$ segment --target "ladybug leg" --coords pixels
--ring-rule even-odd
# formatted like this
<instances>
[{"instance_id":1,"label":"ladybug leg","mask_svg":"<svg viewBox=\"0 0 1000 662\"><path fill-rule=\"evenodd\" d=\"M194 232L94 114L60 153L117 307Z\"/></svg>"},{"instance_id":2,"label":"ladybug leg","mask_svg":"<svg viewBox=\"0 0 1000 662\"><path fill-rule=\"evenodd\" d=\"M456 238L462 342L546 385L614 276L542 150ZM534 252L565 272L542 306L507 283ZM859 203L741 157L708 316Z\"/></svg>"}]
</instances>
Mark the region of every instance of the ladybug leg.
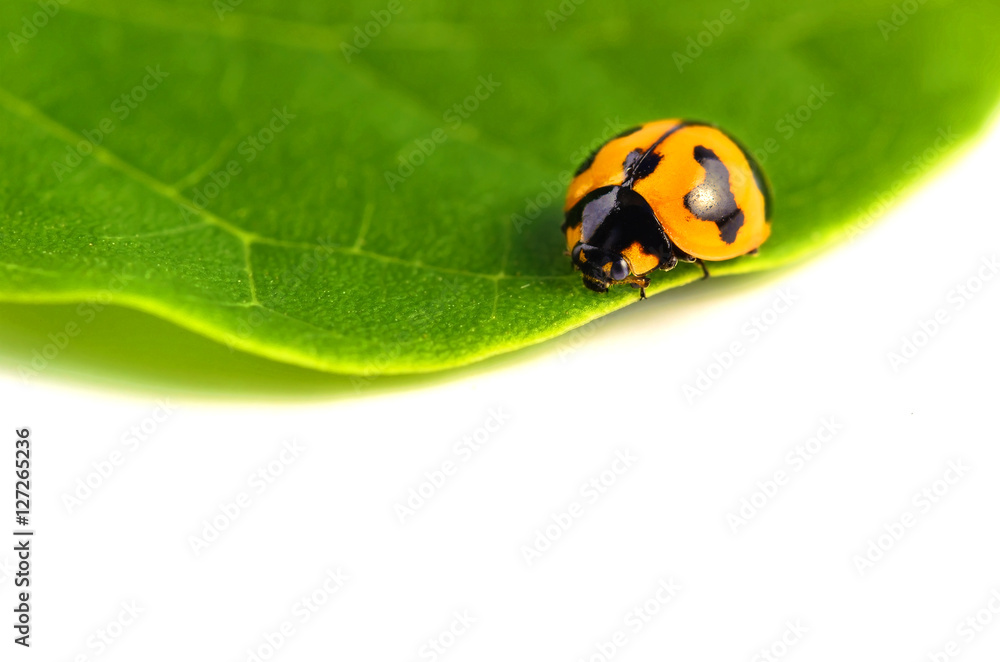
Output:
<instances>
[{"instance_id":1,"label":"ladybug leg","mask_svg":"<svg viewBox=\"0 0 1000 662\"><path fill-rule=\"evenodd\" d=\"M639 276L630 276L618 282L630 284L633 288L640 289L640 300L646 299L645 288L649 286L650 282L649 277Z\"/></svg>"},{"instance_id":2,"label":"ladybug leg","mask_svg":"<svg viewBox=\"0 0 1000 662\"><path fill-rule=\"evenodd\" d=\"M673 251L677 260L689 263L696 263L701 267L703 274L703 279L710 277L710 275L703 261L688 254L675 247L674 247Z\"/></svg>"},{"instance_id":3,"label":"ladybug leg","mask_svg":"<svg viewBox=\"0 0 1000 662\"><path fill-rule=\"evenodd\" d=\"M677 265L678 259L671 251L666 257L661 258L660 262L657 268L663 271L668 271L672 269Z\"/></svg>"},{"instance_id":4,"label":"ladybug leg","mask_svg":"<svg viewBox=\"0 0 1000 662\"><path fill-rule=\"evenodd\" d=\"M674 255L677 260L688 263L693 263L697 261L697 259L675 247L674 246L673 251Z\"/></svg>"}]
</instances>

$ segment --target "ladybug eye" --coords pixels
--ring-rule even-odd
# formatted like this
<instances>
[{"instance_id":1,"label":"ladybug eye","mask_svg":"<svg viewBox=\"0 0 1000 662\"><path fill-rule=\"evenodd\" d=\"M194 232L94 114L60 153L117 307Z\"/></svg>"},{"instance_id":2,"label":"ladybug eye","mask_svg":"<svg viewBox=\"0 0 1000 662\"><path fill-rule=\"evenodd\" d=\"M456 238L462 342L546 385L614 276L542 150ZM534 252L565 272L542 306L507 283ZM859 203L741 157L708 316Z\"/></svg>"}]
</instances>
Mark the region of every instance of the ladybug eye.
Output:
<instances>
[{"instance_id":1,"label":"ladybug eye","mask_svg":"<svg viewBox=\"0 0 1000 662\"><path fill-rule=\"evenodd\" d=\"M622 257L612 262L611 270L609 275L614 280L623 280L629 275L630 269L627 263Z\"/></svg>"}]
</instances>

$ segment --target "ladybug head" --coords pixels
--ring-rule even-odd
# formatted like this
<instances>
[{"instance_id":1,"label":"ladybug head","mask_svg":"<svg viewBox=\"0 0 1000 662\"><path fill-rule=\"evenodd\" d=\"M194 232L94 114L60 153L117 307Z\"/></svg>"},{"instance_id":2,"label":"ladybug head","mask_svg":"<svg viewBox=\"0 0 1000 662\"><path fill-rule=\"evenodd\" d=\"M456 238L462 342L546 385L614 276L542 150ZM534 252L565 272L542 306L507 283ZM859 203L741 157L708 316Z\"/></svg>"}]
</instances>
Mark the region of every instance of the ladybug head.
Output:
<instances>
[{"instance_id":1,"label":"ladybug head","mask_svg":"<svg viewBox=\"0 0 1000 662\"><path fill-rule=\"evenodd\" d=\"M579 268L583 275L583 283L590 290L601 293L606 292L611 285L627 278L631 272L629 264L621 254L616 254L588 244L580 243L574 249L572 255L573 264Z\"/></svg>"}]
</instances>

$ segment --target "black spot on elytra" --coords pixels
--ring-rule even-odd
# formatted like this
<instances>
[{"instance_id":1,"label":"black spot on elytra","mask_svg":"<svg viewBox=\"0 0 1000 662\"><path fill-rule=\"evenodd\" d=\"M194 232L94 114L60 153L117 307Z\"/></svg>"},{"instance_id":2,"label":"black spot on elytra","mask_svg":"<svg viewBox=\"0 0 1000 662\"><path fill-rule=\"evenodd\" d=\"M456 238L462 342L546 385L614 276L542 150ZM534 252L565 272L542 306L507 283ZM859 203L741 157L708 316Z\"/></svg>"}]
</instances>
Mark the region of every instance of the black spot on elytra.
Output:
<instances>
[{"instance_id":1,"label":"black spot on elytra","mask_svg":"<svg viewBox=\"0 0 1000 662\"><path fill-rule=\"evenodd\" d=\"M648 153L640 149L636 149L629 153L623 164L625 175L625 179L628 183L629 187L634 186L635 183L651 175L662 160L662 156L655 152Z\"/></svg>"},{"instance_id":2,"label":"black spot on elytra","mask_svg":"<svg viewBox=\"0 0 1000 662\"><path fill-rule=\"evenodd\" d=\"M772 194L766 178L761 167L748 149L737 139L733 136L723 131L723 133L739 147L747 160L757 187L763 196L765 205L765 221L770 223L772 208Z\"/></svg>"},{"instance_id":3,"label":"black spot on elytra","mask_svg":"<svg viewBox=\"0 0 1000 662\"><path fill-rule=\"evenodd\" d=\"M694 148L693 155L695 159L706 171L705 180L686 195L684 201L688 210L699 219L715 223L719 229L721 238L728 244L732 244L744 222L744 214L737 204L731 190L729 170L712 150L700 145Z\"/></svg>"},{"instance_id":4,"label":"black spot on elytra","mask_svg":"<svg viewBox=\"0 0 1000 662\"><path fill-rule=\"evenodd\" d=\"M698 124L682 121L659 137L650 147L642 152L632 163L627 158L625 164L625 178L623 186L630 188L638 181L653 173L663 157L654 150L673 134L687 126Z\"/></svg>"},{"instance_id":5,"label":"black spot on elytra","mask_svg":"<svg viewBox=\"0 0 1000 662\"><path fill-rule=\"evenodd\" d=\"M627 154L623 164L623 168L626 173L635 166L636 162L638 162L644 152L644 150L640 148L636 148Z\"/></svg>"},{"instance_id":6,"label":"black spot on elytra","mask_svg":"<svg viewBox=\"0 0 1000 662\"><path fill-rule=\"evenodd\" d=\"M632 134L642 129L641 125L632 127L623 131L604 142L592 152L589 155L580 165L574 173L574 177L578 176L590 168L595 160L597 155L606 145L612 141Z\"/></svg>"}]
</instances>

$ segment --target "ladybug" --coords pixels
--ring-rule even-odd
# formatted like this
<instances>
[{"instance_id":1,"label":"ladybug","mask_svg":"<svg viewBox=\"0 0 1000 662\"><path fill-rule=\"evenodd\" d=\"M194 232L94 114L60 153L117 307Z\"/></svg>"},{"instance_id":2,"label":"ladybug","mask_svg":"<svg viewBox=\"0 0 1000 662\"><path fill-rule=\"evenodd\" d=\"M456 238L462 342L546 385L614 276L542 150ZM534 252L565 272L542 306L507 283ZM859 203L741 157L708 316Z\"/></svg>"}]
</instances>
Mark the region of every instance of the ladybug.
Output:
<instances>
[{"instance_id":1,"label":"ladybug","mask_svg":"<svg viewBox=\"0 0 1000 662\"><path fill-rule=\"evenodd\" d=\"M770 234L770 192L759 166L741 145L716 126L699 122L670 119L644 124L625 131L605 142L580 165L569 185L562 227L574 267L582 272L584 286L596 292L607 292L611 285L624 282L640 289L641 300L650 281L647 275L656 269L669 270L681 262L698 262L707 278L708 272L703 262L725 260L754 253Z\"/></svg>"}]
</instances>

